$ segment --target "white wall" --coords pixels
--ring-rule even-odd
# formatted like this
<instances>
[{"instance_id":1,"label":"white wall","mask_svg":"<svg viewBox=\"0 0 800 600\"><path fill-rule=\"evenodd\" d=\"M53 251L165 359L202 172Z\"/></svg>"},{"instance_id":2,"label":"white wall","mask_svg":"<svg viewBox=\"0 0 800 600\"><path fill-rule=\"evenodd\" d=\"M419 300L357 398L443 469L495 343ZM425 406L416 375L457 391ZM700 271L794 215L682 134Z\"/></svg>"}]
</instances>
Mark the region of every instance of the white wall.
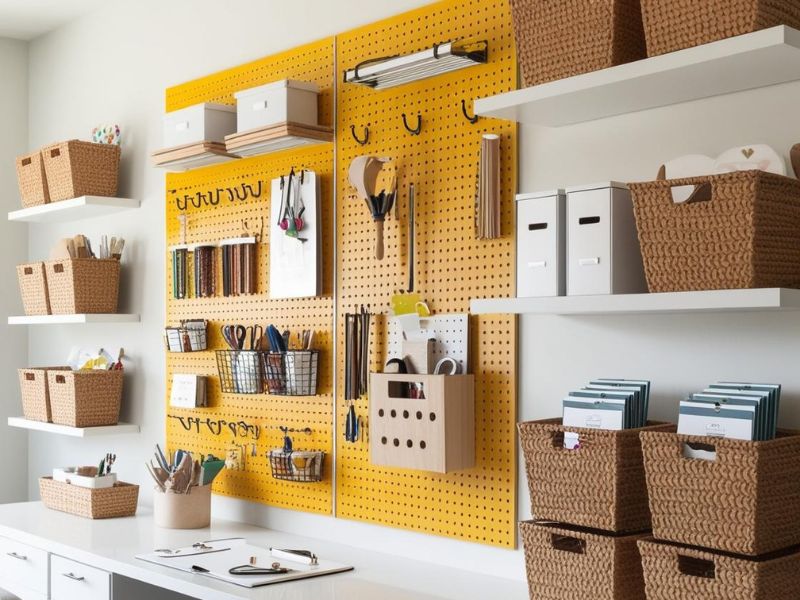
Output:
<instances>
[{"instance_id":1,"label":"white wall","mask_svg":"<svg viewBox=\"0 0 800 600\"><path fill-rule=\"evenodd\" d=\"M28 80L27 71L28 46L23 42L0 38L0 73L3 83L0 87L0 214L20 208L15 169L15 157L27 151ZM27 441L25 432L10 430L2 425L9 416L19 416L18 392L5 394L0 403L0 426L4 429L0 437L0 456L5 457L3 483L0 487L0 504L25 500L27 496ZM21 314L21 302L15 285L9 285L0 298L0 359L0 386L8 391L18 390L16 368L25 366L27 351L27 330L19 327L9 327L6 323L6 315ZM27 229L25 225L8 222L4 216L0 219L0 254L2 258L2 279L10 283L16 281L16 265L26 261L27 249Z\"/></svg>"}]
</instances>

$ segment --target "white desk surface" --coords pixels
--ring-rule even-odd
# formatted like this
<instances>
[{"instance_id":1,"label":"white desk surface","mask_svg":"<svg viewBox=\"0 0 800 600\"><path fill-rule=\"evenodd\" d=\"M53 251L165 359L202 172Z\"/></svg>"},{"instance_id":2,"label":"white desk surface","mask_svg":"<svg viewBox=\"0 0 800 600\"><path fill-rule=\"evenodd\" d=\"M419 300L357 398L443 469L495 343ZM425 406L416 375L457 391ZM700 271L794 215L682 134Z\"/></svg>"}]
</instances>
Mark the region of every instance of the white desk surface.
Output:
<instances>
[{"instance_id":1,"label":"white desk surface","mask_svg":"<svg viewBox=\"0 0 800 600\"><path fill-rule=\"evenodd\" d=\"M156 528L149 510L141 509L135 518L92 521L46 509L40 502L0 505L0 535L116 574L204 600L334 600L371 598L385 600L486 600L496 598L507 600L528 600L528 591L525 582L492 577L360 549L345 545L316 540L229 521L214 521L209 529L181 531ZM355 566L355 571L295 582L280 583L255 589L247 589L134 559L135 555L151 552L157 548L174 548L188 546L194 542L243 536L252 544L260 546L309 549L324 558Z\"/></svg>"}]
</instances>

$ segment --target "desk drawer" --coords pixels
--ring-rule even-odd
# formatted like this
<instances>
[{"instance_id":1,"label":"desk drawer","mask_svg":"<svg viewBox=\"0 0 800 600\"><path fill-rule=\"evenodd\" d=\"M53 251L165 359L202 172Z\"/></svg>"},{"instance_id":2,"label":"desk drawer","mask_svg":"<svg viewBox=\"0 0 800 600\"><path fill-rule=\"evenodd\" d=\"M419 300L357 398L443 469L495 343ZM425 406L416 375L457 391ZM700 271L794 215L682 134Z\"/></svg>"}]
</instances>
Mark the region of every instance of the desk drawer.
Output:
<instances>
[{"instance_id":1,"label":"desk drawer","mask_svg":"<svg viewBox=\"0 0 800 600\"><path fill-rule=\"evenodd\" d=\"M48 586L48 552L5 538L0 538L0 583L16 584L38 594L47 594Z\"/></svg>"},{"instance_id":2,"label":"desk drawer","mask_svg":"<svg viewBox=\"0 0 800 600\"><path fill-rule=\"evenodd\" d=\"M50 600L110 600L111 594L111 578L109 573L86 565L57 556L51 555Z\"/></svg>"}]
</instances>

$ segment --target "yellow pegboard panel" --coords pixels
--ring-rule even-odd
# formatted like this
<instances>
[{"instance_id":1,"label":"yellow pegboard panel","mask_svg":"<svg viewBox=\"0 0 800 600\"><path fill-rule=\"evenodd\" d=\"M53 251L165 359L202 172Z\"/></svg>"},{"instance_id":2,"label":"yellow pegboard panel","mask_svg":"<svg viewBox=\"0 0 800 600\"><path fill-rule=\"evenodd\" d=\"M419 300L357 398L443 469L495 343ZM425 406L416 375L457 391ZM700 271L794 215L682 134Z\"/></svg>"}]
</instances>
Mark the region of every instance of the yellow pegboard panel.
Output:
<instances>
[{"instance_id":1,"label":"yellow pegboard panel","mask_svg":"<svg viewBox=\"0 0 800 600\"><path fill-rule=\"evenodd\" d=\"M211 298L173 300L169 252L164 255L167 263L167 324L177 324L181 319L208 318L210 349L226 349L218 329L222 323L271 324L294 331L313 329L316 333L315 347L321 351L318 397L221 394L214 351L167 355L167 414L256 424L263 428L255 459L248 455L246 471L225 471L214 485L215 493L276 506L326 514L332 513L333 391L334 350L333 345L333 171L334 157L333 144L321 144L313 147L235 161L227 164L166 176L166 245L180 243L179 206L187 198L201 198L222 189L248 189L249 198L231 200L225 191L217 205L188 202L188 243L211 241L243 235L243 221L247 222L249 234L258 233L263 218L262 242L258 248L258 291L257 295L223 298L218 268L218 296ZM291 168L315 170L321 181L321 199L323 296L309 299L271 300L268 295L269 265L270 181L288 173ZM314 81L321 85L320 123L333 123L334 39L329 39L171 88L167 92L167 111L206 101L233 103L233 92L284 78ZM273 480L265 452L283 446L279 424L298 429L310 427L313 434L292 433L296 450L313 449L327 452L322 483L298 483ZM218 437L201 425L199 436L194 428L187 432L177 419L167 419L167 446L223 456L234 440L227 428ZM209 376L209 408L182 410L168 407L169 390L172 373L195 373ZM253 440L239 437L236 444L253 444Z\"/></svg>"},{"instance_id":2,"label":"yellow pegboard panel","mask_svg":"<svg viewBox=\"0 0 800 600\"><path fill-rule=\"evenodd\" d=\"M516 320L512 317L471 317L472 372L476 375L476 468L445 475L375 467L370 463L368 440L352 444L344 441L343 428L347 404L343 401L343 314L360 304L369 304L374 312L387 314L390 295L407 287L406 247L407 185L414 182L417 194L417 288L435 313L468 312L470 298L514 295L513 200L516 187L516 126L507 122L482 119L472 126L461 113L462 97L471 111L473 99L516 89L517 68L509 6L506 0L450 0L337 36L337 75L367 59L419 51L450 39L488 40L489 63L384 91L374 91L355 84L339 84L337 99L337 248L337 324L339 335L337 414L338 418L336 510L337 516L504 547L516 545ZM385 222L386 255L383 261L373 259L374 225L363 201L356 198L346 179L351 159L364 154L391 157L397 162L401 219L390 218ZM494 132L502 136L503 239L479 242L474 235L474 201L481 134ZM378 318L373 333L373 367L379 370L386 354L384 318ZM424 119L420 136L412 136L404 129L400 115L405 112L414 128L418 112ZM360 135L366 125L371 130L369 145L359 146L350 134L352 124ZM367 420L369 403L364 398L356 403L359 415Z\"/></svg>"}]
</instances>

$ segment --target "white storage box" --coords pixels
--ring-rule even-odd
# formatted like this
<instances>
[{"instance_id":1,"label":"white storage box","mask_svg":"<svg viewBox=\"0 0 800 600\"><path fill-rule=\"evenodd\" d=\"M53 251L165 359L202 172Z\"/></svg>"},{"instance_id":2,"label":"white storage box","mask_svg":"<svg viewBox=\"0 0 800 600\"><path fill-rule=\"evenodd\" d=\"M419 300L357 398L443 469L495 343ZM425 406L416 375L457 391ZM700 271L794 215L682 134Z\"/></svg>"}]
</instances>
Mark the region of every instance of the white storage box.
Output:
<instances>
[{"instance_id":1,"label":"white storage box","mask_svg":"<svg viewBox=\"0 0 800 600\"><path fill-rule=\"evenodd\" d=\"M564 296L566 291L566 197L563 190L518 195L516 199L517 215L517 297Z\"/></svg>"},{"instance_id":2,"label":"white storage box","mask_svg":"<svg viewBox=\"0 0 800 600\"><path fill-rule=\"evenodd\" d=\"M223 143L225 136L236 132L236 108L232 106L212 103L202 103L165 114L163 118L163 147L168 148L207 141Z\"/></svg>"},{"instance_id":3,"label":"white storage box","mask_svg":"<svg viewBox=\"0 0 800 600\"><path fill-rule=\"evenodd\" d=\"M567 188L567 295L586 295L644 293L647 289L630 192L625 184L616 182L606 182L600 184Z\"/></svg>"},{"instance_id":4,"label":"white storage box","mask_svg":"<svg viewBox=\"0 0 800 600\"><path fill-rule=\"evenodd\" d=\"M237 129L239 133L266 127L286 122L314 126L318 125L318 101L319 89L318 84L287 79L238 92L234 95L237 101Z\"/></svg>"}]
</instances>

